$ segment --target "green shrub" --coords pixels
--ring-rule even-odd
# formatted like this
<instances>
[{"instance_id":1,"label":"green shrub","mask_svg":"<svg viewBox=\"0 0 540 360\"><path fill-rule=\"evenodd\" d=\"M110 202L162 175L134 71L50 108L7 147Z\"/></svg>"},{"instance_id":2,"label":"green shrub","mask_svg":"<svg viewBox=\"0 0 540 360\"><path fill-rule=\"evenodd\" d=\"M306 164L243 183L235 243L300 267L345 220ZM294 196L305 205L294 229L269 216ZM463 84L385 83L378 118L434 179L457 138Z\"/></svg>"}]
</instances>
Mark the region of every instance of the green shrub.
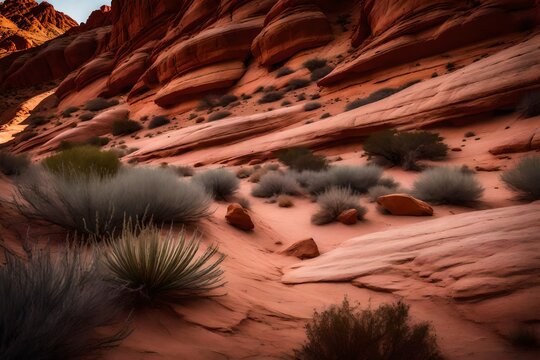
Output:
<instances>
[{"instance_id":1,"label":"green shrub","mask_svg":"<svg viewBox=\"0 0 540 360\"><path fill-rule=\"evenodd\" d=\"M26 156L22 155L11 154L11 153L4 151L0 151L0 172L7 176L20 175L28 168L30 164L30 160Z\"/></svg>"},{"instance_id":2,"label":"green shrub","mask_svg":"<svg viewBox=\"0 0 540 360\"><path fill-rule=\"evenodd\" d=\"M321 106L321 104L317 102L309 102L311 103L306 103L304 106L304 110L307 111L312 111L320 108Z\"/></svg>"},{"instance_id":3,"label":"green shrub","mask_svg":"<svg viewBox=\"0 0 540 360\"><path fill-rule=\"evenodd\" d=\"M359 194L366 193L368 189L378 184L382 174L382 170L379 166L338 166L332 167L325 172L322 172L313 177L309 182L308 189L311 194L317 195L331 188L345 188L355 193Z\"/></svg>"},{"instance_id":4,"label":"green shrub","mask_svg":"<svg viewBox=\"0 0 540 360\"><path fill-rule=\"evenodd\" d=\"M100 97L96 98L88 101L85 105L85 110L92 111L99 111L108 108L112 106L118 105L119 101L115 99L108 100Z\"/></svg>"},{"instance_id":5,"label":"green shrub","mask_svg":"<svg viewBox=\"0 0 540 360\"><path fill-rule=\"evenodd\" d=\"M259 104L270 103L278 101L282 99L283 99L283 93L278 91L274 91L266 93L258 100L258 102Z\"/></svg>"},{"instance_id":6,"label":"green shrub","mask_svg":"<svg viewBox=\"0 0 540 360\"><path fill-rule=\"evenodd\" d=\"M152 129L166 125L170 123L170 120L165 116L154 116L148 125L148 129Z\"/></svg>"},{"instance_id":7,"label":"green shrub","mask_svg":"<svg viewBox=\"0 0 540 360\"><path fill-rule=\"evenodd\" d=\"M109 234L115 234L122 230L127 220L135 222L161 224L171 222L182 224L194 222L209 215L208 210L211 200L200 186L179 179L173 171L164 169L138 168L131 168L120 171L115 177L85 177L69 179L42 171L28 172L22 181L17 183L15 201L22 213L30 217L42 219L82 234L94 235L99 237Z\"/></svg>"},{"instance_id":8,"label":"green shrub","mask_svg":"<svg viewBox=\"0 0 540 360\"><path fill-rule=\"evenodd\" d=\"M239 189L239 181L235 174L229 170L222 168L218 169L213 169L194 175L192 179L194 182L203 186L208 194L213 198L217 200L225 200L234 194Z\"/></svg>"},{"instance_id":9,"label":"green shrub","mask_svg":"<svg viewBox=\"0 0 540 360\"><path fill-rule=\"evenodd\" d=\"M209 114L208 121L214 121L222 119L227 117L231 115L232 113L228 111L220 111L210 115Z\"/></svg>"},{"instance_id":10,"label":"green shrub","mask_svg":"<svg viewBox=\"0 0 540 360\"><path fill-rule=\"evenodd\" d=\"M0 354L0 358L8 360L23 359L74 359L94 357L107 348L117 345L128 333L125 325L118 330L97 333L96 328L109 327L116 324L122 310L118 305L119 293L106 284L97 270L96 262L89 256L80 255L87 249L70 248L66 250L56 250L53 256L49 248L41 249L30 250L27 260L5 252L6 264L0 268Z\"/></svg>"},{"instance_id":11,"label":"green shrub","mask_svg":"<svg viewBox=\"0 0 540 360\"><path fill-rule=\"evenodd\" d=\"M329 74L333 71L333 68L327 65L324 66L319 68L318 68L312 71L310 77L312 81L317 81L323 78Z\"/></svg>"},{"instance_id":12,"label":"green shrub","mask_svg":"<svg viewBox=\"0 0 540 360\"><path fill-rule=\"evenodd\" d=\"M364 143L364 151L370 156L376 157L377 160L386 162L393 165L398 165L407 170L418 169L417 160L427 159L430 160L437 160L445 157L448 150L448 146L442 142L438 134L425 131L405 132L398 132L391 130L385 130L374 133L368 137Z\"/></svg>"},{"instance_id":13,"label":"green shrub","mask_svg":"<svg viewBox=\"0 0 540 360\"><path fill-rule=\"evenodd\" d=\"M114 176L120 167L120 162L116 154L111 151L101 151L96 147L87 145L85 146L78 146L64 150L43 160L43 164L49 171L63 176L72 177L97 175L101 177Z\"/></svg>"},{"instance_id":14,"label":"green shrub","mask_svg":"<svg viewBox=\"0 0 540 360\"><path fill-rule=\"evenodd\" d=\"M278 150L275 154L280 162L286 165L291 169L299 171L308 170L320 171L325 169L328 167L328 163L327 159L323 156L313 154L310 149L299 147L295 147L293 148Z\"/></svg>"},{"instance_id":15,"label":"green shrub","mask_svg":"<svg viewBox=\"0 0 540 360\"><path fill-rule=\"evenodd\" d=\"M327 65L327 60L325 59L316 58L312 58L303 63L303 66L309 70L311 72L312 72L317 69L322 68Z\"/></svg>"},{"instance_id":16,"label":"green shrub","mask_svg":"<svg viewBox=\"0 0 540 360\"><path fill-rule=\"evenodd\" d=\"M340 214L345 211L351 209L357 209L357 218L361 221L367 211L365 207L361 206L358 199L350 189L338 187L339 188L330 188L318 196L317 201L320 209L312 216L311 221L313 224L322 225L336 221Z\"/></svg>"},{"instance_id":17,"label":"green shrub","mask_svg":"<svg viewBox=\"0 0 540 360\"><path fill-rule=\"evenodd\" d=\"M80 110L80 108L76 106L72 106L67 108L62 112L62 116L65 118L69 117L73 114L72 113L76 112Z\"/></svg>"},{"instance_id":18,"label":"green shrub","mask_svg":"<svg viewBox=\"0 0 540 360\"><path fill-rule=\"evenodd\" d=\"M432 328L428 323L411 324L408 306L401 302L389 305L385 303L375 310L369 309L360 311L355 307L350 305L346 298L340 306L334 305L322 312L315 311L313 318L306 326L307 341L300 350L296 352L296 358L304 360L357 360L361 359L372 360L438 360L442 359Z\"/></svg>"},{"instance_id":19,"label":"green shrub","mask_svg":"<svg viewBox=\"0 0 540 360\"><path fill-rule=\"evenodd\" d=\"M290 79L286 84L285 91L289 91L298 89L303 88L309 85L311 81L307 79L295 78L294 79Z\"/></svg>"},{"instance_id":20,"label":"green shrub","mask_svg":"<svg viewBox=\"0 0 540 360\"><path fill-rule=\"evenodd\" d=\"M94 118L95 115L93 113L89 112L88 113L84 113L79 116L79 119L82 121L88 121Z\"/></svg>"},{"instance_id":21,"label":"green shrub","mask_svg":"<svg viewBox=\"0 0 540 360\"><path fill-rule=\"evenodd\" d=\"M540 156L536 156L523 159L516 165L516 167L503 173L501 178L509 188L519 193L521 198L532 200L536 200L540 199Z\"/></svg>"},{"instance_id":22,"label":"green shrub","mask_svg":"<svg viewBox=\"0 0 540 360\"><path fill-rule=\"evenodd\" d=\"M537 92L532 92L527 94L522 98L517 107L518 113L524 118L528 118L540 115L540 91L535 91Z\"/></svg>"},{"instance_id":23,"label":"green shrub","mask_svg":"<svg viewBox=\"0 0 540 360\"><path fill-rule=\"evenodd\" d=\"M142 129L142 127L140 123L136 121L128 119L120 119L122 120L117 120L113 122L112 127L112 133L114 136L118 136L127 135L138 131Z\"/></svg>"},{"instance_id":24,"label":"green shrub","mask_svg":"<svg viewBox=\"0 0 540 360\"><path fill-rule=\"evenodd\" d=\"M278 78L289 75L293 73L295 71L288 67L281 67L276 73L276 78Z\"/></svg>"},{"instance_id":25,"label":"green shrub","mask_svg":"<svg viewBox=\"0 0 540 360\"><path fill-rule=\"evenodd\" d=\"M222 276L223 272L219 266L224 259L224 255L219 254L216 246L209 246L203 253L199 255L199 239L197 235L189 236L182 230L178 236L173 235L171 230L162 240L160 229L155 227L146 227L141 229L127 229L123 231L119 239L113 239L109 243L108 249L104 253L104 262L110 275L109 280L119 288L124 290L125 294L136 302L168 302L175 303L190 297L206 296L211 291L224 285ZM217 258L213 259L217 253Z\"/></svg>"},{"instance_id":26,"label":"green shrub","mask_svg":"<svg viewBox=\"0 0 540 360\"><path fill-rule=\"evenodd\" d=\"M413 186L413 195L418 198L425 201L437 204L470 205L479 200L482 195L484 189L475 178L474 175L467 172L463 172L460 167L443 167L439 168L435 168L424 171L415 182Z\"/></svg>"},{"instance_id":27,"label":"green shrub","mask_svg":"<svg viewBox=\"0 0 540 360\"><path fill-rule=\"evenodd\" d=\"M290 195L298 195L300 192L300 188L294 177L288 175L284 175L275 171L271 171L262 176L259 181L257 185L253 187L251 194L256 197L267 198L283 194Z\"/></svg>"}]
</instances>

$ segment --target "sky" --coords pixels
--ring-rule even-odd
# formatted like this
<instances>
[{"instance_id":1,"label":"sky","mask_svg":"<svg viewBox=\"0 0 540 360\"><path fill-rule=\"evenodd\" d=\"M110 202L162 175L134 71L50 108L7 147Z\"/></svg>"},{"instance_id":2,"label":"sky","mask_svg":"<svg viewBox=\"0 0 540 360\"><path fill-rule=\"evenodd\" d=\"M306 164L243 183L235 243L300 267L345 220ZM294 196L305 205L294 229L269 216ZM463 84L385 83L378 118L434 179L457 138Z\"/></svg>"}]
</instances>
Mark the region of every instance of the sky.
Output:
<instances>
[{"instance_id":1,"label":"sky","mask_svg":"<svg viewBox=\"0 0 540 360\"><path fill-rule=\"evenodd\" d=\"M112 1L108 0L48 0L46 1L53 5L56 10L63 12L68 15L79 23L85 22L92 11L98 9L102 5L110 5ZM44 0L37 0L38 2L42 2Z\"/></svg>"}]
</instances>

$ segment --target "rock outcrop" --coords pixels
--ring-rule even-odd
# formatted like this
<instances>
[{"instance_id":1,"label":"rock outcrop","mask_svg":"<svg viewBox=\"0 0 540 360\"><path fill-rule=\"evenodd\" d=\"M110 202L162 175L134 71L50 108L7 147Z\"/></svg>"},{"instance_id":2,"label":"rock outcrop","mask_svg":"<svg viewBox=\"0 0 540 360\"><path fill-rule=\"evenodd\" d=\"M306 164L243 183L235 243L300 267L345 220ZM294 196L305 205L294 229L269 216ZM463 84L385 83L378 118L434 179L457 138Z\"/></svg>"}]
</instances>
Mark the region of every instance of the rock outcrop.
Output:
<instances>
[{"instance_id":1,"label":"rock outcrop","mask_svg":"<svg viewBox=\"0 0 540 360\"><path fill-rule=\"evenodd\" d=\"M245 209L239 204L235 203L227 206L227 212L225 218L227 222L233 226L245 231L253 230L255 226L251 218L246 209Z\"/></svg>"},{"instance_id":2,"label":"rock outcrop","mask_svg":"<svg viewBox=\"0 0 540 360\"><path fill-rule=\"evenodd\" d=\"M408 216L429 216L433 215L433 209L430 205L407 194L391 194L389 195L381 196L377 199L377 203L386 211L393 215Z\"/></svg>"},{"instance_id":3,"label":"rock outcrop","mask_svg":"<svg viewBox=\"0 0 540 360\"><path fill-rule=\"evenodd\" d=\"M304 259L309 259L314 258L320 255L318 247L313 238L298 241L291 245L286 249L279 253L289 256L293 256L303 260Z\"/></svg>"}]
</instances>

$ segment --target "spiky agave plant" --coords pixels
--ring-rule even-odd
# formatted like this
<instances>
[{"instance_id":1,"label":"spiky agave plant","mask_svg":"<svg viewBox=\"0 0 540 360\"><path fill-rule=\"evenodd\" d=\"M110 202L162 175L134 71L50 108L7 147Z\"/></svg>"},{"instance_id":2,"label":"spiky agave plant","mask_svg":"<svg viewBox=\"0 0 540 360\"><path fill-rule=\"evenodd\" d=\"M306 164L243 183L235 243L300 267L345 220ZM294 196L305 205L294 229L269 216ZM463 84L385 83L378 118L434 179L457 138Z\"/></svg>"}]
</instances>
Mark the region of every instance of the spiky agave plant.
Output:
<instances>
[{"instance_id":1,"label":"spiky agave plant","mask_svg":"<svg viewBox=\"0 0 540 360\"><path fill-rule=\"evenodd\" d=\"M127 295L137 302L178 302L188 297L210 296L210 291L224 286L223 271L219 266L225 258L224 254L219 254L217 246L211 246L201 253L199 252L200 244L198 235L187 235L183 229L176 237L170 229L162 238L160 229L152 226L142 228L126 227L119 239L110 241L107 249L104 253L104 262L109 272L108 280L125 289Z\"/></svg>"}]
</instances>

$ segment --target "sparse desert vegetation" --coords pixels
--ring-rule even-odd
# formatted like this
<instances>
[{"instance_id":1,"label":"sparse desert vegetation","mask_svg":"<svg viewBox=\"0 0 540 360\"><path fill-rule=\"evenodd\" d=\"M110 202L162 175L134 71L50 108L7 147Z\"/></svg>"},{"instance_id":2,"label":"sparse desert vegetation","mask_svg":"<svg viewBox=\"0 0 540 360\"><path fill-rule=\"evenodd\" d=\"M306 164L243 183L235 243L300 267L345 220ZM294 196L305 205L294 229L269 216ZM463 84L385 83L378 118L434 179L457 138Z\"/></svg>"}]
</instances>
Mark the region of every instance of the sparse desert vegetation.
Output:
<instances>
[{"instance_id":1,"label":"sparse desert vegetation","mask_svg":"<svg viewBox=\"0 0 540 360\"><path fill-rule=\"evenodd\" d=\"M109 100L99 97L96 98L88 101L84 106L85 110L92 111L99 111L119 104L119 101L116 99L111 99Z\"/></svg>"},{"instance_id":2,"label":"sparse desert vegetation","mask_svg":"<svg viewBox=\"0 0 540 360\"><path fill-rule=\"evenodd\" d=\"M269 172L261 177L258 183L253 188L251 194L256 197L267 198L283 194L290 195L298 195L300 192L300 188L295 178L289 175L285 175L277 172Z\"/></svg>"},{"instance_id":3,"label":"sparse desert vegetation","mask_svg":"<svg viewBox=\"0 0 540 360\"><path fill-rule=\"evenodd\" d=\"M294 147L296 148L283 149L276 152L277 157L280 162L287 166L291 169L298 171L311 170L318 171L326 169L328 166L328 162L325 157L313 154L309 149L300 147Z\"/></svg>"},{"instance_id":4,"label":"sparse desert vegetation","mask_svg":"<svg viewBox=\"0 0 540 360\"><path fill-rule=\"evenodd\" d=\"M214 169L195 174L192 179L192 181L203 186L204 188L211 197L217 200L225 200L234 194L239 189L239 181L236 175L232 171L222 168L218 169Z\"/></svg>"},{"instance_id":5,"label":"sparse desert vegetation","mask_svg":"<svg viewBox=\"0 0 540 360\"><path fill-rule=\"evenodd\" d=\"M514 168L507 171L502 174L501 178L507 186L518 193L521 198L531 200L536 200L540 199L540 155L523 159Z\"/></svg>"},{"instance_id":6,"label":"sparse desert vegetation","mask_svg":"<svg viewBox=\"0 0 540 360\"><path fill-rule=\"evenodd\" d=\"M368 166L337 166L329 168L328 171L320 172L311 178L308 183L308 189L311 194L319 194L331 188L345 188L358 194L366 193L370 188L378 184L382 174L382 168L372 165Z\"/></svg>"},{"instance_id":7,"label":"sparse desert vegetation","mask_svg":"<svg viewBox=\"0 0 540 360\"><path fill-rule=\"evenodd\" d=\"M87 145L82 146L76 146L62 151L43 160L43 165L50 171L58 175L77 178L82 177L96 176L101 177L109 177L115 175L118 171L120 167L120 162L116 154L111 151L101 151L98 147Z\"/></svg>"},{"instance_id":8,"label":"sparse desert vegetation","mask_svg":"<svg viewBox=\"0 0 540 360\"><path fill-rule=\"evenodd\" d=\"M165 116L154 116L148 125L148 129L152 129L166 125L170 123L170 120Z\"/></svg>"},{"instance_id":9,"label":"sparse desert vegetation","mask_svg":"<svg viewBox=\"0 0 540 360\"><path fill-rule=\"evenodd\" d=\"M112 127L112 134L115 136L119 136L128 135L138 131L142 129L142 125L138 122L130 119L123 119L121 120L117 120L113 122Z\"/></svg>"},{"instance_id":10,"label":"sparse desert vegetation","mask_svg":"<svg viewBox=\"0 0 540 360\"><path fill-rule=\"evenodd\" d=\"M352 209L356 210L356 218L361 221L368 210L361 205L357 196L349 188L333 187L326 190L317 197L317 203L319 207L318 211L312 216L311 221L313 224L322 225L330 223L337 220L340 215L345 211Z\"/></svg>"},{"instance_id":11,"label":"sparse desert vegetation","mask_svg":"<svg viewBox=\"0 0 540 360\"><path fill-rule=\"evenodd\" d=\"M283 93L278 91L272 91L265 93L258 101L259 104L262 104L275 102L280 100L283 99Z\"/></svg>"},{"instance_id":12,"label":"sparse desert vegetation","mask_svg":"<svg viewBox=\"0 0 540 360\"><path fill-rule=\"evenodd\" d=\"M20 175L30 166L30 162L29 158L24 155L19 155L10 153L6 151L0 151L0 172L7 176Z\"/></svg>"}]
</instances>

